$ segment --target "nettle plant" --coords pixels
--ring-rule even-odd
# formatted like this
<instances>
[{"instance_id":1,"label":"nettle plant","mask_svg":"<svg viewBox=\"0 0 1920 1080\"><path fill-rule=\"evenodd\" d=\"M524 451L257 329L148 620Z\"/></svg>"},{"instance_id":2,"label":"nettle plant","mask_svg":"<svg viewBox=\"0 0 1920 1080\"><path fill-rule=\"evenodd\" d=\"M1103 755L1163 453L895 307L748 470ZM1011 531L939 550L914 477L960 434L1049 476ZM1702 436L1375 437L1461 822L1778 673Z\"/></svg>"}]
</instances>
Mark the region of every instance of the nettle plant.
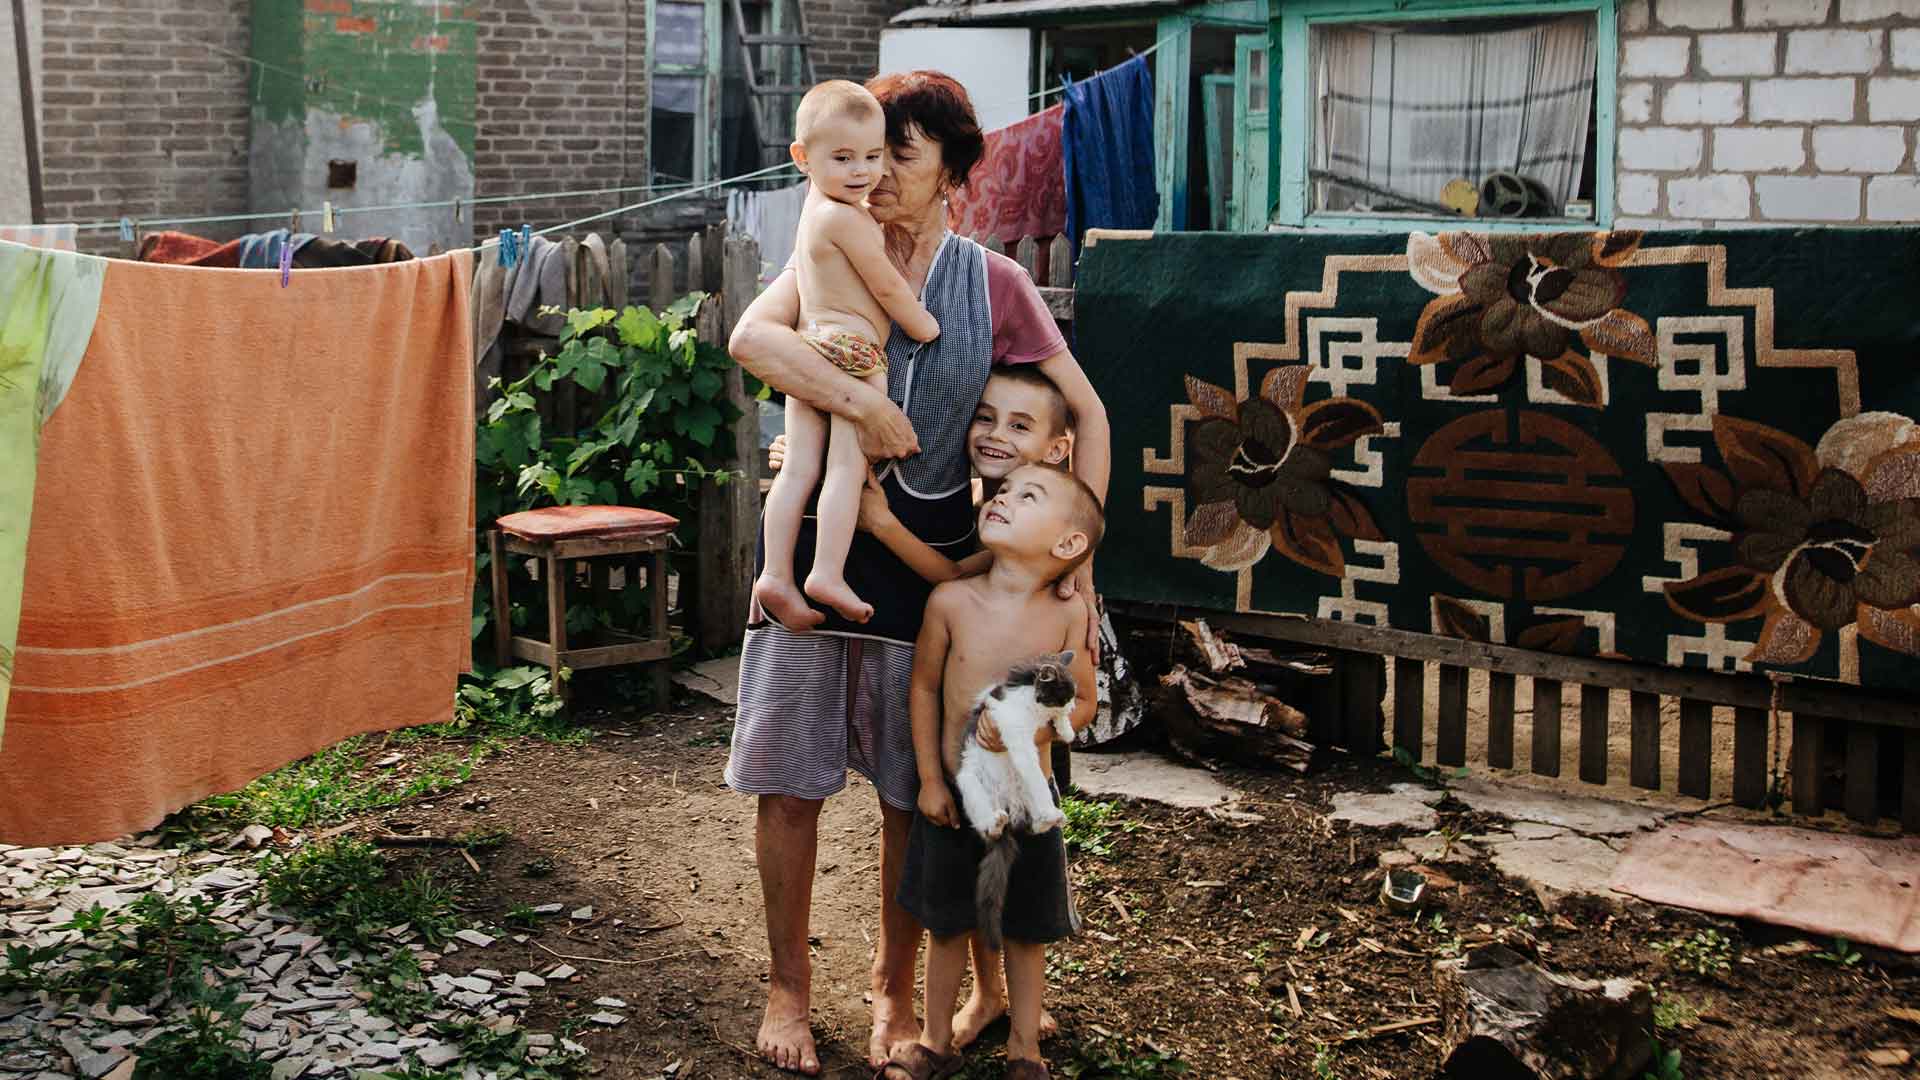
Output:
<instances>
[{"instance_id":1,"label":"nettle plant","mask_svg":"<svg viewBox=\"0 0 1920 1080\"><path fill-rule=\"evenodd\" d=\"M700 340L692 323L707 295L693 292L659 313L643 308L569 310L556 353L544 355L516 380L491 382L497 396L479 423L477 435L477 517L482 533L501 515L543 506L593 504L643 506L679 516L683 541L698 519L693 511L702 485L724 485L737 477L730 426L741 414L728 399L726 382L734 362L723 348ZM569 607L568 628L578 631L634 618L645 601L637 590L622 590L621 611L600 612L584 599ZM479 639L490 620L488 556L482 543L474 604L472 634ZM570 431L556 419L570 414L558 406L564 394L573 397L578 427ZM545 614L516 606L515 625ZM748 386L763 399L768 392L748 375Z\"/></svg>"}]
</instances>

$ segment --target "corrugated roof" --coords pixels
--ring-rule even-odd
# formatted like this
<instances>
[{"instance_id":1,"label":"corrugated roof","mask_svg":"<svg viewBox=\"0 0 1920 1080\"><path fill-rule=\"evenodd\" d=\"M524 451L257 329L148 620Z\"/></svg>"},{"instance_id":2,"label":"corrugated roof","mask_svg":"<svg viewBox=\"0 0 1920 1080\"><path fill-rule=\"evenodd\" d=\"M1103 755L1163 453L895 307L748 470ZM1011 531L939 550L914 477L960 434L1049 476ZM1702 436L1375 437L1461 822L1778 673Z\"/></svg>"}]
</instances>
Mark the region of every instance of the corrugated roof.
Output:
<instances>
[{"instance_id":1,"label":"corrugated roof","mask_svg":"<svg viewBox=\"0 0 1920 1080\"><path fill-rule=\"evenodd\" d=\"M1187 7L1189 0L982 0L974 3L940 3L926 4L909 9L893 17L893 24L936 25L1018 25L1043 22L1065 15L1079 16L1108 14L1129 15Z\"/></svg>"}]
</instances>

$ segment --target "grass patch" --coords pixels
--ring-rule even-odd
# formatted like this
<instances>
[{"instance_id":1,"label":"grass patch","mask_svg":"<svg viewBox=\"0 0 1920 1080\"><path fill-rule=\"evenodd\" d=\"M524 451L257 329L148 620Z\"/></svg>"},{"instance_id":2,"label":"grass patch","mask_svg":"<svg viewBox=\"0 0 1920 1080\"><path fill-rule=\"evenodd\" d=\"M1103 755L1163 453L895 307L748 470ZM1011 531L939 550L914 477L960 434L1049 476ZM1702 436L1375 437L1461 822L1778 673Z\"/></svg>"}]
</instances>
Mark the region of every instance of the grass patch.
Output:
<instances>
[{"instance_id":1,"label":"grass patch","mask_svg":"<svg viewBox=\"0 0 1920 1080\"><path fill-rule=\"evenodd\" d=\"M1067 820L1062 834L1069 851L1095 857L1107 857L1113 854L1116 834L1127 834L1138 830L1138 824L1120 818L1120 804L1114 801L1098 801L1063 795L1060 806Z\"/></svg>"},{"instance_id":2,"label":"grass patch","mask_svg":"<svg viewBox=\"0 0 1920 1080\"><path fill-rule=\"evenodd\" d=\"M1079 1041L1069 1045L1056 1072L1066 1080L1166 1080L1186 1074L1191 1066L1173 1054L1150 1045L1136 1046L1116 1037Z\"/></svg>"},{"instance_id":3,"label":"grass patch","mask_svg":"<svg viewBox=\"0 0 1920 1080\"><path fill-rule=\"evenodd\" d=\"M526 1032L516 1027L498 1033L477 1023L439 1024L437 1030L442 1038L459 1042L463 1051L462 1064L483 1072L522 1080L572 1080L586 1075L586 1058L559 1048L536 1060L532 1058Z\"/></svg>"},{"instance_id":4,"label":"grass patch","mask_svg":"<svg viewBox=\"0 0 1920 1080\"><path fill-rule=\"evenodd\" d=\"M267 896L276 904L299 913L331 942L342 947L374 950L384 929L405 923L410 925L429 944L437 948L461 928L455 889L424 872L390 881L386 859L370 844L353 838L341 838L308 846L287 857L270 857L260 869Z\"/></svg>"},{"instance_id":5,"label":"grass patch","mask_svg":"<svg viewBox=\"0 0 1920 1080\"><path fill-rule=\"evenodd\" d=\"M198 806L212 816L293 829L338 822L354 814L395 806L423 796L440 794L470 780L474 767L485 755L485 748L477 747L464 756L448 753L432 755L418 762L412 773L404 774L391 766L370 773L362 761L367 737L355 736L256 780L239 791L210 797Z\"/></svg>"}]
</instances>

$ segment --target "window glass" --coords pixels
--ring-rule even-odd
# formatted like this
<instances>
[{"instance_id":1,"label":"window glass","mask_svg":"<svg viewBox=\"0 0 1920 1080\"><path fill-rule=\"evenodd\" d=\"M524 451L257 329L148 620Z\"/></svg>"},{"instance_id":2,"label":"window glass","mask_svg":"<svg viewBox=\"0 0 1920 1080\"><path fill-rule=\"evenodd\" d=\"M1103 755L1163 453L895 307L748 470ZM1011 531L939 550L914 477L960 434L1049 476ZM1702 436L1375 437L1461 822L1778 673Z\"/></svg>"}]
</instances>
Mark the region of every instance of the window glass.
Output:
<instances>
[{"instance_id":1,"label":"window glass","mask_svg":"<svg viewBox=\"0 0 1920 1080\"><path fill-rule=\"evenodd\" d=\"M1468 207L1480 217L1566 217L1569 204L1592 197L1592 171L1586 167L1593 150L1596 31L1592 14L1569 16L1316 25L1309 36L1314 129L1309 171L1312 211L1455 214Z\"/></svg>"},{"instance_id":2,"label":"window glass","mask_svg":"<svg viewBox=\"0 0 1920 1080\"><path fill-rule=\"evenodd\" d=\"M705 62L705 6L701 3L656 2L654 17L654 63L661 64L699 66Z\"/></svg>"},{"instance_id":3,"label":"window glass","mask_svg":"<svg viewBox=\"0 0 1920 1080\"><path fill-rule=\"evenodd\" d=\"M652 80L651 108L651 139L649 150L655 180L659 182L684 182L694 178L694 135L698 100L704 81L701 77L656 75Z\"/></svg>"}]
</instances>

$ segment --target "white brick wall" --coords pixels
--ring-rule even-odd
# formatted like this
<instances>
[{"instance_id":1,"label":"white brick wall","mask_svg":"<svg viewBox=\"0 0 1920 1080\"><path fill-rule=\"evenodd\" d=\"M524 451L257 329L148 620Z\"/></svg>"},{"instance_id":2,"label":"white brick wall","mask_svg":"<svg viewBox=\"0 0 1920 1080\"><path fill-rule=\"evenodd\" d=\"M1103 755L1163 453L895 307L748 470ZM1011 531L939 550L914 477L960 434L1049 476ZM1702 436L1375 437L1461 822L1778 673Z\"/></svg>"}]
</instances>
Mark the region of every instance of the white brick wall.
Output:
<instances>
[{"instance_id":1,"label":"white brick wall","mask_svg":"<svg viewBox=\"0 0 1920 1080\"><path fill-rule=\"evenodd\" d=\"M1621 0L1615 174L1615 223L1623 227L1751 227L1773 223L1920 222L1920 0Z\"/></svg>"}]
</instances>

